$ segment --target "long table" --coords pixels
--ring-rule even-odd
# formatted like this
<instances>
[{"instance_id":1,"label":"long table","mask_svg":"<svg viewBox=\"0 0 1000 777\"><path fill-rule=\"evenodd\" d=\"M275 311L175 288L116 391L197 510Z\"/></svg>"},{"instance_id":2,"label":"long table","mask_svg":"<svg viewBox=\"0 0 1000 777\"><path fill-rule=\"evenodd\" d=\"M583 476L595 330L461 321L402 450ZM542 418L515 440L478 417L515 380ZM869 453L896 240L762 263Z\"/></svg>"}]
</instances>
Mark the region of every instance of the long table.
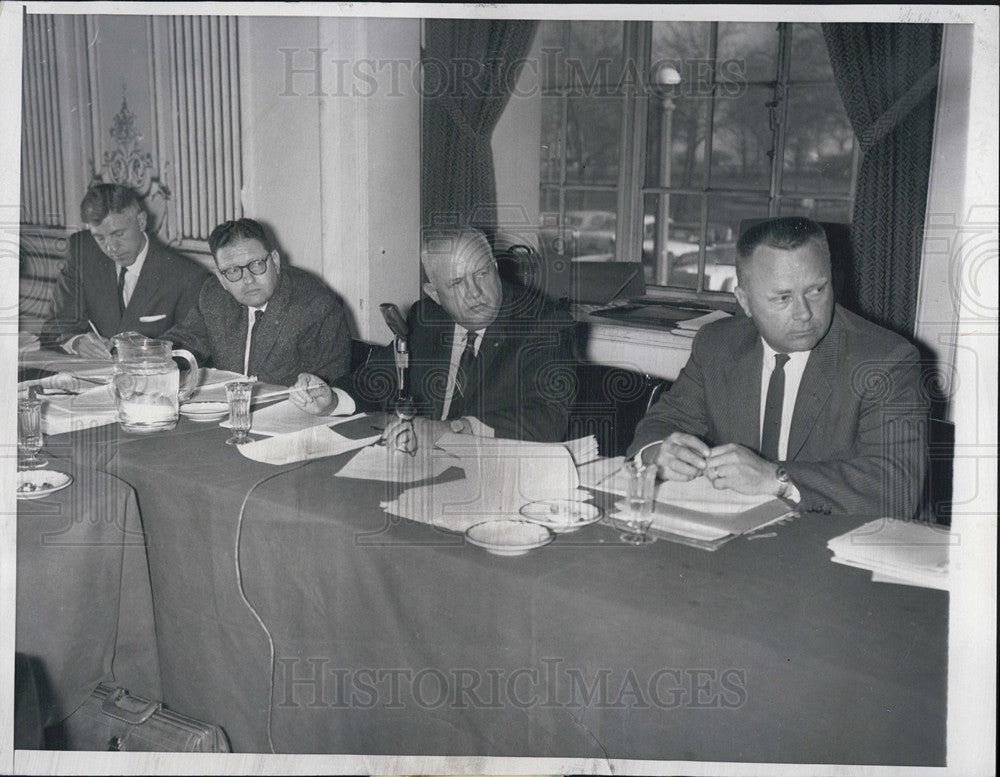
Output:
<instances>
[{"instance_id":1,"label":"long table","mask_svg":"<svg viewBox=\"0 0 1000 777\"><path fill-rule=\"evenodd\" d=\"M622 545L614 528L598 523L518 558L495 557L451 534L426 525L390 518L379 507L399 486L334 477L349 455L278 467L252 462L224 443L226 430L182 420L175 431L143 437L110 429L115 441L96 450L97 429L62 437L80 459L101 458L104 470L134 487L145 530L164 700L171 708L222 725L237 752L274 752L622 758L683 760L944 765L945 749L948 596L943 592L871 582L868 572L831 563L825 541L860 524L865 517L808 516L777 528L774 539L736 540L711 553L662 541L643 548Z\"/></svg>"},{"instance_id":2,"label":"long table","mask_svg":"<svg viewBox=\"0 0 1000 777\"><path fill-rule=\"evenodd\" d=\"M46 468L68 473L74 478L70 486L42 499L19 501L17 523L17 605L15 631L16 652L22 656L21 666L30 672L38 686L41 726L56 725L78 708L100 681L119 683L135 694L154 699L161 695L149 576L143 534L133 488L94 468L94 462L76 457L74 441L66 436L46 441ZM108 430L92 430L88 439L92 449L98 449Z\"/></svg>"}]
</instances>

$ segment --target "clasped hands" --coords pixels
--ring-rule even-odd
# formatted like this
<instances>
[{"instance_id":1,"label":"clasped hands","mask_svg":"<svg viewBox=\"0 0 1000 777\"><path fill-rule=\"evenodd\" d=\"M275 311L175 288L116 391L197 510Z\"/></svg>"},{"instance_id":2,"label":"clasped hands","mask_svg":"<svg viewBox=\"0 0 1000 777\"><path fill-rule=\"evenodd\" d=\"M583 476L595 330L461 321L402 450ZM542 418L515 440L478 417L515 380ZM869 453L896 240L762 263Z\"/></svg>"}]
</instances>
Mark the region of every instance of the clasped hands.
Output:
<instances>
[{"instance_id":1,"label":"clasped hands","mask_svg":"<svg viewBox=\"0 0 1000 777\"><path fill-rule=\"evenodd\" d=\"M705 475L716 489L729 489L745 495L774 494L776 490L775 463L768 461L744 446L732 443L711 448L696 436L680 432L674 432L667 436L660 445L655 459L661 479L677 481L689 481L700 475Z\"/></svg>"}]
</instances>

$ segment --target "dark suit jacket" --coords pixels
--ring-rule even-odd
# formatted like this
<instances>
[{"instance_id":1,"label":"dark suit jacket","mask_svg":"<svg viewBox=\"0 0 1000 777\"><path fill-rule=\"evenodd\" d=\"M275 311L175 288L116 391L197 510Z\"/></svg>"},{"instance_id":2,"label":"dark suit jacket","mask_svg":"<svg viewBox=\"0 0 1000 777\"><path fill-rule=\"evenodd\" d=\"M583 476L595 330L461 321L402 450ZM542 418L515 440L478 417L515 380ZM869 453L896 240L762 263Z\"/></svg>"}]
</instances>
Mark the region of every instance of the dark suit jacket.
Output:
<instances>
[{"instance_id":1,"label":"dark suit jacket","mask_svg":"<svg viewBox=\"0 0 1000 777\"><path fill-rule=\"evenodd\" d=\"M572 319L544 304L538 297L504 283L502 307L496 321L485 330L469 381L463 415L473 416L494 429L496 437L541 441L562 441L565 437L573 388L574 355ZM444 309L428 298L413 304L408 314L410 359L407 381L409 393L416 399L420 413L440 420L447 387L454 323ZM353 377L339 384L354 397L360 409L374 410L392 406L397 392L393 350L391 345L377 351Z\"/></svg>"},{"instance_id":2,"label":"dark suit jacket","mask_svg":"<svg viewBox=\"0 0 1000 777\"><path fill-rule=\"evenodd\" d=\"M53 347L75 335L91 331L88 320L93 322L102 336L107 337L126 331L136 331L149 337L157 337L183 318L196 302L200 288L207 274L200 266L150 239L146 258L136 286L123 316L119 316L116 265L101 250L88 230L69 236L69 256L58 277L53 299L53 314L42 329L41 342L44 347ZM142 322L141 317L161 317L154 321Z\"/></svg>"},{"instance_id":3,"label":"dark suit jacket","mask_svg":"<svg viewBox=\"0 0 1000 777\"><path fill-rule=\"evenodd\" d=\"M282 267L279 280L254 339L249 362L249 373L264 382L281 385L292 385L300 372L313 373L330 383L348 372L349 367L350 335L342 304L335 294L311 276L293 267ZM220 369L242 373L248 324L247 307L236 301L214 275L204 282L196 305L179 325L164 333L163 337L193 352L201 364L210 364Z\"/></svg>"},{"instance_id":4,"label":"dark suit jacket","mask_svg":"<svg viewBox=\"0 0 1000 777\"><path fill-rule=\"evenodd\" d=\"M829 332L811 353L800 384L789 434L786 468L802 496L802 510L848 514L911 517L918 503L925 470L926 400L921 390L917 350L908 341L837 306ZM709 324L695 337L690 359L670 391L659 400L639 424L629 454L678 430L696 435L712 446L733 442L758 451L762 344L752 320L741 316Z\"/></svg>"}]
</instances>

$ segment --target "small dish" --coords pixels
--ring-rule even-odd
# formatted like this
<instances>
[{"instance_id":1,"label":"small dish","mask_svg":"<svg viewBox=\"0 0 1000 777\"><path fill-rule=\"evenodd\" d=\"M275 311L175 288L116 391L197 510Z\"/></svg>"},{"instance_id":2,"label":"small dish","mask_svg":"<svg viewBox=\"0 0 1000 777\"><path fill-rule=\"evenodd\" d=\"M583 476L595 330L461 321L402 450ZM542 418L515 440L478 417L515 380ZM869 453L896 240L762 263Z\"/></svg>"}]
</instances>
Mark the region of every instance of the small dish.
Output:
<instances>
[{"instance_id":1,"label":"small dish","mask_svg":"<svg viewBox=\"0 0 1000 777\"><path fill-rule=\"evenodd\" d=\"M183 404L179 408L179 413L189 419L196 422L208 422L220 420L228 416L229 412L228 402L208 401L195 401Z\"/></svg>"},{"instance_id":2,"label":"small dish","mask_svg":"<svg viewBox=\"0 0 1000 777\"><path fill-rule=\"evenodd\" d=\"M73 477L68 474L52 470L42 469L38 470L25 470L17 472L16 492L18 500L31 500L40 499L68 487L73 481Z\"/></svg>"},{"instance_id":3,"label":"small dish","mask_svg":"<svg viewBox=\"0 0 1000 777\"><path fill-rule=\"evenodd\" d=\"M595 505L577 500L569 500L555 499L531 502L523 506L520 511L527 520L546 527L556 533L570 533L600 520L601 512Z\"/></svg>"},{"instance_id":4,"label":"small dish","mask_svg":"<svg viewBox=\"0 0 1000 777\"><path fill-rule=\"evenodd\" d=\"M470 543L483 548L491 554L502 556L518 556L545 545L552 541L555 536L547 528L536 523L519 519L489 520L470 527L465 534Z\"/></svg>"}]
</instances>

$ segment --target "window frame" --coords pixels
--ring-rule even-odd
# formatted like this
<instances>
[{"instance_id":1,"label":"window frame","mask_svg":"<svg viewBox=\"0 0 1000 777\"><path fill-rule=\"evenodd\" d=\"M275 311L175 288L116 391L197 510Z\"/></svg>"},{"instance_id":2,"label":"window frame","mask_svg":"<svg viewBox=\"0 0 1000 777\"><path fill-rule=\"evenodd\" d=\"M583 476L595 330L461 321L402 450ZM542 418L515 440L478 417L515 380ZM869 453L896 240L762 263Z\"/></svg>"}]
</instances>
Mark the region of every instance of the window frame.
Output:
<instances>
[{"instance_id":1,"label":"window frame","mask_svg":"<svg viewBox=\"0 0 1000 777\"><path fill-rule=\"evenodd\" d=\"M860 158L859 143L853 143L850 181L846 194L823 191L783 191L789 94L804 86L836 85L832 78L791 79L792 22L777 22L778 47L774 80L747 80L744 85L770 87L772 95L765 107L771 110L771 154L769 185L767 189L712 186L712 146L716 123L716 96L722 82L717 80L719 21L710 22L709 60L711 64L706 120L704 185L696 187L645 185L650 97L657 92L651 81L653 21L622 21L623 68L628 62L637 63L638 86L627 80L624 90L613 93L622 99L617 184L573 184L566 181L567 148L560 149L560 174L558 182L540 181L540 198L545 190L558 192L560 228L565 225L566 194L573 191L609 191L617 187L617 213L614 256L617 262L641 262L644 233L644 201L646 197L678 194L700 197L698 267L696 288L690 289L656 283L666 274L656 265L656 282L647 285L647 296L682 302L694 302L731 309L736 306L732 291L712 291L704 288L710 195L755 195L767 198L769 217L780 215L783 203L812 198L846 203L848 213L853 212ZM543 94L562 96L561 130L564 145L567 132L566 96L575 86L560 84L556 86L543 86ZM569 27L567 23L564 40L568 39Z\"/></svg>"}]
</instances>

